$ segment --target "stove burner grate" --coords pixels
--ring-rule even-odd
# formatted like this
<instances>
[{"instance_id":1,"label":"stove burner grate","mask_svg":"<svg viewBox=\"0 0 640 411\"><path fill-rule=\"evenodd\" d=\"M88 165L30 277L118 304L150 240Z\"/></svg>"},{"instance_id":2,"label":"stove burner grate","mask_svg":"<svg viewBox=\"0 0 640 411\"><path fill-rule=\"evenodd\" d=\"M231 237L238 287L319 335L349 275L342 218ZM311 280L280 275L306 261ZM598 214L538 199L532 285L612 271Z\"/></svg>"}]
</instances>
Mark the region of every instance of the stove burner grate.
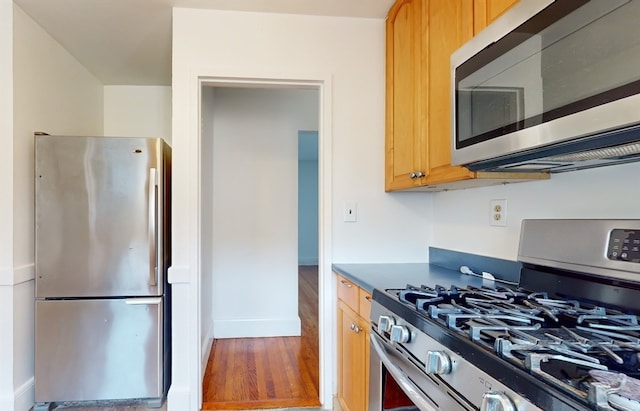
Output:
<instances>
[{"instance_id":1,"label":"stove burner grate","mask_svg":"<svg viewBox=\"0 0 640 411\"><path fill-rule=\"evenodd\" d=\"M409 306L418 314L438 323L500 357L557 387L561 388L590 403L596 402L593 385L595 372L609 372L640 378L640 327L637 316L573 299L550 298L546 292L532 292L504 287L484 287L448 288L438 285L433 287L408 285L405 290L391 290L401 302ZM624 397L626 401L640 402L636 399Z\"/></svg>"}]
</instances>

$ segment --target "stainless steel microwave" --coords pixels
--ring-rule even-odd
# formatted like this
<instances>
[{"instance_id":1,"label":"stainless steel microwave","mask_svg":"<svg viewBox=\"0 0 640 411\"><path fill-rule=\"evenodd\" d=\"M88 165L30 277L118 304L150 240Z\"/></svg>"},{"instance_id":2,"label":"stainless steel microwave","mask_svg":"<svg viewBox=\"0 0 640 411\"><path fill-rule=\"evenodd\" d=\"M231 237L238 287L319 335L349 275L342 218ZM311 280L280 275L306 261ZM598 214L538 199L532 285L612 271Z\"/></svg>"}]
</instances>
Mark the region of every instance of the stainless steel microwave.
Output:
<instances>
[{"instance_id":1,"label":"stainless steel microwave","mask_svg":"<svg viewBox=\"0 0 640 411\"><path fill-rule=\"evenodd\" d=\"M560 172L640 160L640 0L522 0L451 55L452 80L452 164L466 166L472 170Z\"/></svg>"}]
</instances>

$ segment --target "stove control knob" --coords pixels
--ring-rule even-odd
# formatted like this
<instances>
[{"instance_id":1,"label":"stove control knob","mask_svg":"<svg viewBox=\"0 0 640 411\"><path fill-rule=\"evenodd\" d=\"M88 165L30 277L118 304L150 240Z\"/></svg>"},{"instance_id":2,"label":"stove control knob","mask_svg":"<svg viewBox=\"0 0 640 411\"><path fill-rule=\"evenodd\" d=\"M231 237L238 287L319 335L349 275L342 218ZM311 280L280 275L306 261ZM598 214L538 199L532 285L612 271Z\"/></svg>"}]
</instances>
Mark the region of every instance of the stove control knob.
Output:
<instances>
[{"instance_id":1,"label":"stove control knob","mask_svg":"<svg viewBox=\"0 0 640 411\"><path fill-rule=\"evenodd\" d=\"M393 343L406 343L410 341L410 331L406 326L394 325L391 327L390 340Z\"/></svg>"},{"instance_id":2,"label":"stove control knob","mask_svg":"<svg viewBox=\"0 0 640 411\"><path fill-rule=\"evenodd\" d=\"M485 392L483 395L480 411L516 411L516 407L510 398L503 392L499 392L491 391L489 392Z\"/></svg>"},{"instance_id":3,"label":"stove control knob","mask_svg":"<svg viewBox=\"0 0 640 411\"><path fill-rule=\"evenodd\" d=\"M442 351L427 351L427 355L425 368L427 373L434 374L450 374L452 367L451 360L448 354Z\"/></svg>"},{"instance_id":4,"label":"stove control knob","mask_svg":"<svg viewBox=\"0 0 640 411\"><path fill-rule=\"evenodd\" d=\"M394 317L390 316L381 315L379 318L378 325L378 330L382 332L390 332L392 328L396 323Z\"/></svg>"}]
</instances>

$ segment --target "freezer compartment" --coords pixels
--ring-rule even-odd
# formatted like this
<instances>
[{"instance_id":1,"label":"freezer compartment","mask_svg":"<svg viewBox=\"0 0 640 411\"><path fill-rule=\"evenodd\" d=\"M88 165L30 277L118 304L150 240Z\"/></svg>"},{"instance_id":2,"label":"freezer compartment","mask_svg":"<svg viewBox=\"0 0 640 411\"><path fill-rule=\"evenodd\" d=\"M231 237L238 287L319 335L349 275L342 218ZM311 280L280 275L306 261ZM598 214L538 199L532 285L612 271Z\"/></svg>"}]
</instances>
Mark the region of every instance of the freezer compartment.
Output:
<instances>
[{"instance_id":1,"label":"freezer compartment","mask_svg":"<svg viewBox=\"0 0 640 411\"><path fill-rule=\"evenodd\" d=\"M163 398L165 387L165 373L163 369L164 343L163 321L163 296L149 298L70 300L36 300L35 377L35 399L37 403L152 398Z\"/></svg>"}]
</instances>

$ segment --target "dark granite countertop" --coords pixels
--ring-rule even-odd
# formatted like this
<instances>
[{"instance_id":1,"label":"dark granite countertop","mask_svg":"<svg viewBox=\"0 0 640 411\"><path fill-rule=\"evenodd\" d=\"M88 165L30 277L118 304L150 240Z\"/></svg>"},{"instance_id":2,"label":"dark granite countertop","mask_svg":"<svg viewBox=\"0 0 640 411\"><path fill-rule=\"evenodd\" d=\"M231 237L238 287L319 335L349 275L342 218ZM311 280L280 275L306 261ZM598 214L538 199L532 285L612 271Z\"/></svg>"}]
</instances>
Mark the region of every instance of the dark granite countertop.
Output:
<instances>
[{"instance_id":1,"label":"dark granite countertop","mask_svg":"<svg viewBox=\"0 0 640 411\"><path fill-rule=\"evenodd\" d=\"M482 286L482 278L464 274L457 271L426 263L382 263L380 264L333 264L332 269L358 285L365 290L371 293L374 289L403 288L408 284L419 286L424 284L428 286L439 285L447 287L452 285L463 287L469 285Z\"/></svg>"},{"instance_id":2,"label":"dark granite countertop","mask_svg":"<svg viewBox=\"0 0 640 411\"><path fill-rule=\"evenodd\" d=\"M521 263L510 261L431 247L429 247L429 263L397 263L357 264L333 264L332 269L355 283L368 292L372 292L374 288L382 289L397 288L403 288L408 284L416 286L425 285L429 286L440 285L448 288L452 286L464 287L468 285L479 286L483 284L482 278L462 273L458 270L462 264L471 268L476 274L486 270L491 273L498 279L518 283Z\"/></svg>"}]
</instances>

